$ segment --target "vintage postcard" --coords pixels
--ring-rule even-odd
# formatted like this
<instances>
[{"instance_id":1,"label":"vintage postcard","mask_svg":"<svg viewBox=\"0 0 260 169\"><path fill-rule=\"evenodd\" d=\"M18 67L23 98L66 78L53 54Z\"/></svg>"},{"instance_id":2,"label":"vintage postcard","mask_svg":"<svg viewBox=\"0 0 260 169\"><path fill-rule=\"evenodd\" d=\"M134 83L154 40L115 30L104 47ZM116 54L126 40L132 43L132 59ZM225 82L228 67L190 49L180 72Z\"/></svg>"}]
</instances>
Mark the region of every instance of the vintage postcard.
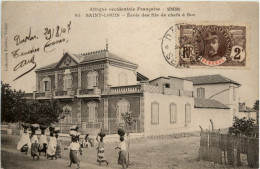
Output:
<instances>
[{"instance_id":1,"label":"vintage postcard","mask_svg":"<svg viewBox=\"0 0 260 169\"><path fill-rule=\"evenodd\" d=\"M194 2L157 2L133 2L127 1L105 2L91 2L33 1L27 2L3 1L1 5L1 146L1 169L25 169L101 168L123 168L142 169L148 168L191 169L228 168L259 168L259 15L259 3L246 1L236 2Z\"/></svg>"}]
</instances>

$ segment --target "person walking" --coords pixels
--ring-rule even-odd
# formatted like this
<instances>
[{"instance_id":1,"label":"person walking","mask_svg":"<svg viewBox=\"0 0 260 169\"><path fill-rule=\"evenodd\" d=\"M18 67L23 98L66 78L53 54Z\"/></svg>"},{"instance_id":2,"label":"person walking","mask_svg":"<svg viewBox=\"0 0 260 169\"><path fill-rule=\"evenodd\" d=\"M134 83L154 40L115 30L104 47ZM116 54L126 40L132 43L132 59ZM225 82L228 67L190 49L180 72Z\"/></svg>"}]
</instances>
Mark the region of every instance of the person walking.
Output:
<instances>
[{"instance_id":1,"label":"person walking","mask_svg":"<svg viewBox=\"0 0 260 169\"><path fill-rule=\"evenodd\" d=\"M61 158L61 143L58 137L58 133L55 135L57 143L56 150L55 154L57 158Z\"/></svg>"},{"instance_id":2,"label":"person walking","mask_svg":"<svg viewBox=\"0 0 260 169\"><path fill-rule=\"evenodd\" d=\"M26 152L25 153L26 156L28 152L31 148L31 142L30 137L28 131L28 127L29 129L30 124L26 123L24 124L22 124L22 126L24 129L24 131L22 135L21 139L18 143L17 146L17 150L22 152Z\"/></svg>"},{"instance_id":3,"label":"person walking","mask_svg":"<svg viewBox=\"0 0 260 169\"><path fill-rule=\"evenodd\" d=\"M49 127L50 133L50 137L49 144L47 150L47 159L51 158L53 161L54 156L57 160L57 157L55 155L56 151L57 143L56 137L54 137L54 127Z\"/></svg>"},{"instance_id":4,"label":"person walking","mask_svg":"<svg viewBox=\"0 0 260 169\"><path fill-rule=\"evenodd\" d=\"M96 138L96 139L98 143L97 152L97 161L99 164L100 165L102 164L100 163L106 162L106 165L108 165L108 162L105 157L104 151L105 149L104 150L105 146L104 148L103 138L105 135L104 133L100 134L102 133L98 134ZM100 135L100 140L98 140L99 135Z\"/></svg>"},{"instance_id":5,"label":"person walking","mask_svg":"<svg viewBox=\"0 0 260 169\"><path fill-rule=\"evenodd\" d=\"M74 137L73 136L72 141L70 145L67 149L71 150L70 151L69 158L70 156L70 165L67 167L71 167L72 163L74 164L76 163L79 169L80 167L80 161L78 157L78 152L82 155L80 151L80 143L79 145L78 141L76 137ZM65 149L66 151L66 148Z\"/></svg>"},{"instance_id":6,"label":"person walking","mask_svg":"<svg viewBox=\"0 0 260 169\"><path fill-rule=\"evenodd\" d=\"M39 154L38 150L39 144L38 138L36 134L36 130L40 127L39 126L38 124L32 124L31 129L32 133L31 134L31 144L32 142L31 149L31 156L33 157L33 161L36 156L38 161L39 159Z\"/></svg>"},{"instance_id":7,"label":"person walking","mask_svg":"<svg viewBox=\"0 0 260 169\"><path fill-rule=\"evenodd\" d=\"M120 166L121 164L123 168L128 167L126 160L126 144L124 140L124 137L122 136L120 136L120 141L119 145L114 149L119 149L120 151L119 150L118 163Z\"/></svg>"}]
</instances>

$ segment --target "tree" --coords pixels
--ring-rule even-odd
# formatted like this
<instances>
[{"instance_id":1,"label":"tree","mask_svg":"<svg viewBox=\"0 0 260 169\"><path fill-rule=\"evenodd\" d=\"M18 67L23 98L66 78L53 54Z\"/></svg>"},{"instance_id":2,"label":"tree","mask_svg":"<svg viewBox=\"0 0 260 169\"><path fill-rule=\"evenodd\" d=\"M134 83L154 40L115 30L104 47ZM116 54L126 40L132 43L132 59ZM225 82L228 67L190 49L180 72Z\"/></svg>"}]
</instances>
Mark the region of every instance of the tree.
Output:
<instances>
[{"instance_id":1,"label":"tree","mask_svg":"<svg viewBox=\"0 0 260 169\"><path fill-rule=\"evenodd\" d=\"M10 85L6 83L1 82L1 98L2 96L1 103L1 122L5 121L6 122L17 122L26 109L26 101L23 99L21 98L24 96L24 92L20 91L22 90L16 91L18 90L12 90Z\"/></svg>"},{"instance_id":2,"label":"tree","mask_svg":"<svg viewBox=\"0 0 260 169\"><path fill-rule=\"evenodd\" d=\"M36 123L42 125L48 126L52 123L54 123L59 121L60 114L62 110L60 107L59 101L52 99L48 101L31 100L27 100L23 98L25 92L20 91L22 90L16 91L17 90L12 90L9 84L3 83L1 82L2 101L1 104L1 121L10 122L21 122L32 123L30 124Z\"/></svg>"},{"instance_id":3,"label":"tree","mask_svg":"<svg viewBox=\"0 0 260 169\"><path fill-rule=\"evenodd\" d=\"M127 163L129 166L129 156L130 140L130 133L132 125L132 124L136 122L132 116L132 112L126 112L124 115L122 112L122 116L124 120L126 127L125 125L128 139L128 158Z\"/></svg>"},{"instance_id":4,"label":"tree","mask_svg":"<svg viewBox=\"0 0 260 169\"><path fill-rule=\"evenodd\" d=\"M36 123L42 125L48 126L52 123L58 122L59 120L60 114L62 110L60 107L60 105L59 101L52 99L49 101L45 101L41 102L37 100L28 101L27 104L27 111L28 113L23 116L22 121L25 122L32 123Z\"/></svg>"},{"instance_id":5,"label":"tree","mask_svg":"<svg viewBox=\"0 0 260 169\"><path fill-rule=\"evenodd\" d=\"M257 101L254 103L253 109L260 111L259 110L259 100L255 100Z\"/></svg>"},{"instance_id":6,"label":"tree","mask_svg":"<svg viewBox=\"0 0 260 169\"><path fill-rule=\"evenodd\" d=\"M235 136L242 135L249 136L253 134L253 125L254 119L248 118L250 119L246 119L245 117L242 118L234 117L234 121L235 120L232 126L231 128L230 126L228 133L230 134L234 134Z\"/></svg>"}]
</instances>

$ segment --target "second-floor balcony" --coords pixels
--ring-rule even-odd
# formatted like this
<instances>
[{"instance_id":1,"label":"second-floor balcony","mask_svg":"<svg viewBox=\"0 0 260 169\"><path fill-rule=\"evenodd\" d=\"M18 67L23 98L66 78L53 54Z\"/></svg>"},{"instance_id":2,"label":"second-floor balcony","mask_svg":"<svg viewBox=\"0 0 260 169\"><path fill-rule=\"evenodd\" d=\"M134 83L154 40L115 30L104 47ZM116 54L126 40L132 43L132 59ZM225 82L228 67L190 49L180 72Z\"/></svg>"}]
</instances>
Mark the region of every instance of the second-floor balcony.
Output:
<instances>
[{"instance_id":1,"label":"second-floor balcony","mask_svg":"<svg viewBox=\"0 0 260 169\"><path fill-rule=\"evenodd\" d=\"M55 94L53 98L59 99L60 98L74 98L75 96L75 91L73 90L68 90L66 91L58 91L54 92Z\"/></svg>"},{"instance_id":2,"label":"second-floor balcony","mask_svg":"<svg viewBox=\"0 0 260 169\"><path fill-rule=\"evenodd\" d=\"M45 91L47 92L36 92L35 94L35 98L39 100L51 99L53 96L53 92Z\"/></svg>"},{"instance_id":3,"label":"second-floor balcony","mask_svg":"<svg viewBox=\"0 0 260 169\"><path fill-rule=\"evenodd\" d=\"M100 89L96 87L92 88L94 89L83 89L77 90L77 96L78 98L91 97L98 97L98 99L101 95L101 89Z\"/></svg>"}]
</instances>

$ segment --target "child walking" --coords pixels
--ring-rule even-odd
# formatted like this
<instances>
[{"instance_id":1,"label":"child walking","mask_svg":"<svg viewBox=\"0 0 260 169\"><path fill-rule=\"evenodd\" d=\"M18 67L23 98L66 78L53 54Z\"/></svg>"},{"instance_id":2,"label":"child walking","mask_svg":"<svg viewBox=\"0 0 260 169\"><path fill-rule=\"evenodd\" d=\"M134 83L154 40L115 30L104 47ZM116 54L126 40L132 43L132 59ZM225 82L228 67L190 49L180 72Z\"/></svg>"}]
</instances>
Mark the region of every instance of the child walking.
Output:
<instances>
[{"instance_id":1,"label":"child walking","mask_svg":"<svg viewBox=\"0 0 260 169\"><path fill-rule=\"evenodd\" d=\"M118 163L120 166L121 164L123 168L128 167L126 160L126 144L124 140L124 137L122 136L120 136L120 141L119 145L114 149L118 149L120 150L119 152Z\"/></svg>"},{"instance_id":2,"label":"child walking","mask_svg":"<svg viewBox=\"0 0 260 169\"><path fill-rule=\"evenodd\" d=\"M102 162L106 162L106 165L108 165L108 163L106 159L105 160L104 148L103 137L100 137L100 140L98 140L98 136L100 135L97 135L96 139L99 144L97 148L98 152L97 150L97 161L99 164L100 166Z\"/></svg>"}]
</instances>

